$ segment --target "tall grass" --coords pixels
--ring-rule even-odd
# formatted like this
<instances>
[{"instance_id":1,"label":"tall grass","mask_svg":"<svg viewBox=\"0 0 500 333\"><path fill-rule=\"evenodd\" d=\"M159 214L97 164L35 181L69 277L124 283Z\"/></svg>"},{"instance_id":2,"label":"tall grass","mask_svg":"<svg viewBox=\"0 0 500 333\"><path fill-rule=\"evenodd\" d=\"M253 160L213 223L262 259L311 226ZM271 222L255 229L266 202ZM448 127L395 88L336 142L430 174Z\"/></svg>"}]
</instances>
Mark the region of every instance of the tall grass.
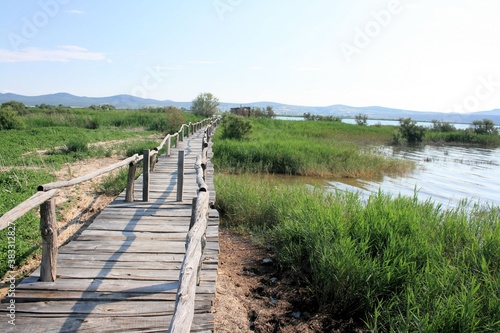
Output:
<instances>
[{"instance_id":1,"label":"tall grass","mask_svg":"<svg viewBox=\"0 0 500 333\"><path fill-rule=\"evenodd\" d=\"M295 175L349 177L371 177L387 173L403 173L413 168L413 164L407 161L391 159L372 153L367 149L359 149L379 144L386 143L390 140L391 133L387 128L359 126L333 122L290 122L276 120L261 119L252 121L253 131L248 141L222 140L218 131L213 148L214 152L214 161L219 171L233 172L279 173Z\"/></svg>"},{"instance_id":2,"label":"tall grass","mask_svg":"<svg viewBox=\"0 0 500 333\"><path fill-rule=\"evenodd\" d=\"M500 331L500 230L498 226L500 211L498 207L471 206L465 203L453 210L445 210L430 201L419 202L416 197L390 197L382 193L372 195L365 204L353 193L331 193L301 185L286 184L269 178L250 176L218 176L216 177L217 205L222 213L224 223L236 227L246 228L262 235L276 249L280 266L307 283L319 306L338 318L359 318L370 330L384 332L491 332Z\"/></svg>"}]
</instances>

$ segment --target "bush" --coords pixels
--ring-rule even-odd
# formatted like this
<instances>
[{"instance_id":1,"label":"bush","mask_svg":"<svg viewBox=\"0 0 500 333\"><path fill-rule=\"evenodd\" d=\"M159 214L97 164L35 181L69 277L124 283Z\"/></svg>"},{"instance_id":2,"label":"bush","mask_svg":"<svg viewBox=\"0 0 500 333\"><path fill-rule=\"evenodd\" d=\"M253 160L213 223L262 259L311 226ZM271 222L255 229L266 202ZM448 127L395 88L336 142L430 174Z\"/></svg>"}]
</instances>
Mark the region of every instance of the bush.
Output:
<instances>
[{"instance_id":1,"label":"bush","mask_svg":"<svg viewBox=\"0 0 500 333\"><path fill-rule=\"evenodd\" d=\"M366 115L362 114L359 114L355 116L355 120L358 125L362 126L366 126L367 124L368 117Z\"/></svg>"},{"instance_id":2,"label":"bush","mask_svg":"<svg viewBox=\"0 0 500 333\"><path fill-rule=\"evenodd\" d=\"M4 108L0 109L0 130L5 130L22 129L25 127L23 122L19 117L17 112L10 108Z\"/></svg>"},{"instance_id":3,"label":"bush","mask_svg":"<svg viewBox=\"0 0 500 333\"><path fill-rule=\"evenodd\" d=\"M98 129L100 125L97 119L87 118L85 121L85 128L88 129Z\"/></svg>"},{"instance_id":4,"label":"bush","mask_svg":"<svg viewBox=\"0 0 500 333\"><path fill-rule=\"evenodd\" d=\"M498 135L498 130L495 126L494 122L488 119L483 119L485 120L478 120L474 121L470 128L473 132L477 134Z\"/></svg>"},{"instance_id":5,"label":"bush","mask_svg":"<svg viewBox=\"0 0 500 333\"><path fill-rule=\"evenodd\" d=\"M403 138L410 144L414 144L422 142L425 135L426 129L425 127L417 125L415 121L410 118L402 118L398 121L400 121L400 125L399 130Z\"/></svg>"},{"instance_id":6,"label":"bush","mask_svg":"<svg viewBox=\"0 0 500 333\"><path fill-rule=\"evenodd\" d=\"M455 126L454 126L448 122L443 122L436 120L432 120L433 127L432 125L431 131L436 132L453 132L457 130Z\"/></svg>"},{"instance_id":7,"label":"bush","mask_svg":"<svg viewBox=\"0 0 500 333\"><path fill-rule=\"evenodd\" d=\"M250 134L252 129L252 125L250 121L242 117L231 114L227 115L226 113L223 118L221 126L222 132L221 139L229 139L242 140L247 139Z\"/></svg>"},{"instance_id":8,"label":"bush","mask_svg":"<svg viewBox=\"0 0 500 333\"><path fill-rule=\"evenodd\" d=\"M89 152L89 148L88 143L86 140L82 139L74 139L66 143L66 152L69 153L87 153Z\"/></svg>"}]
</instances>

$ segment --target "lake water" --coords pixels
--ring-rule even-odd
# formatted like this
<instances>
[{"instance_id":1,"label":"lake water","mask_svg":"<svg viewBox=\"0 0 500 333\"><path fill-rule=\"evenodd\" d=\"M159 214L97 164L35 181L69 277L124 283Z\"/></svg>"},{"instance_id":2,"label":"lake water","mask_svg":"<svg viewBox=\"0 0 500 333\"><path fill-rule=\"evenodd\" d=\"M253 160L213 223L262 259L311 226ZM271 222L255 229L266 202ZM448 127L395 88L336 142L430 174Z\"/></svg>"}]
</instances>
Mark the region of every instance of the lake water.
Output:
<instances>
[{"instance_id":1,"label":"lake water","mask_svg":"<svg viewBox=\"0 0 500 333\"><path fill-rule=\"evenodd\" d=\"M391 177L385 176L380 179L370 180L337 180L328 182L332 188L351 191L358 191L363 196L367 196L380 190L395 196L400 195L413 196L416 189L419 199L423 200L430 199L447 207L452 208L457 206L460 200L467 199L484 204L492 204L500 206L500 148L493 149L457 147L424 146L419 148L411 148L383 147L378 150L383 154L396 158L411 160L416 162L416 168L414 172L403 177Z\"/></svg>"}]
</instances>

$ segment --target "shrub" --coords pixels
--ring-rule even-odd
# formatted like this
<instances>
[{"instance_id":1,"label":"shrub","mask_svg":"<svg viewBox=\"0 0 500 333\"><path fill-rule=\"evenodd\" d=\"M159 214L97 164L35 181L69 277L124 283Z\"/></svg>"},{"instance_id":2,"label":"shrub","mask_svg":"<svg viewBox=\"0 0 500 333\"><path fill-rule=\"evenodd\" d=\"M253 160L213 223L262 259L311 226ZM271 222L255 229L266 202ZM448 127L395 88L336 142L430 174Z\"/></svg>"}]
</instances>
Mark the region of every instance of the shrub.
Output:
<instances>
[{"instance_id":1,"label":"shrub","mask_svg":"<svg viewBox=\"0 0 500 333\"><path fill-rule=\"evenodd\" d=\"M85 121L85 128L88 129L98 129L100 125L97 119L87 118Z\"/></svg>"},{"instance_id":2,"label":"shrub","mask_svg":"<svg viewBox=\"0 0 500 333\"><path fill-rule=\"evenodd\" d=\"M417 125L415 121L410 118L400 118L400 125L399 130L403 138L410 144L414 144L422 142L425 135L426 129L425 127Z\"/></svg>"},{"instance_id":3,"label":"shrub","mask_svg":"<svg viewBox=\"0 0 500 333\"><path fill-rule=\"evenodd\" d=\"M66 152L69 153L87 153L89 152L89 148L88 143L86 140L82 139L72 139L72 140L66 143Z\"/></svg>"},{"instance_id":4,"label":"shrub","mask_svg":"<svg viewBox=\"0 0 500 333\"><path fill-rule=\"evenodd\" d=\"M493 134L498 135L498 130L495 126L494 122L488 119L483 119L485 120L478 120L474 121L470 128L474 133L479 134Z\"/></svg>"},{"instance_id":5,"label":"shrub","mask_svg":"<svg viewBox=\"0 0 500 333\"><path fill-rule=\"evenodd\" d=\"M355 120L357 124L361 126L365 126L367 125L367 121L368 119L367 115L361 114L359 114L355 116Z\"/></svg>"},{"instance_id":6,"label":"shrub","mask_svg":"<svg viewBox=\"0 0 500 333\"><path fill-rule=\"evenodd\" d=\"M223 118L221 127L222 129L222 134L221 139L231 139L242 140L247 139L250 134L252 129L252 125L250 121L242 117L231 114L227 115L226 113Z\"/></svg>"},{"instance_id":7,"label":"shrub","mask_svg":"<svg viewBox=\"0 0 500 333\"><path fill-rule=\"evenodd\" d=\"M454 126L448 122L443 122L436 120L432 120L433 127L432 125L431 131L436 132L452 132L457 130L455 126Z\"/></svg>"},{"instance_id":8,"label":"shrub","mask_svg":"<svg viewBox=\"0 0 500 333\"><path fill-rule=\"evenodd\" d=\"M10 108L4 108L0 109L0 130L5 130L20 129L24 128L24 124L20 118L17 112Z\"/></svg>"}]
</instances>

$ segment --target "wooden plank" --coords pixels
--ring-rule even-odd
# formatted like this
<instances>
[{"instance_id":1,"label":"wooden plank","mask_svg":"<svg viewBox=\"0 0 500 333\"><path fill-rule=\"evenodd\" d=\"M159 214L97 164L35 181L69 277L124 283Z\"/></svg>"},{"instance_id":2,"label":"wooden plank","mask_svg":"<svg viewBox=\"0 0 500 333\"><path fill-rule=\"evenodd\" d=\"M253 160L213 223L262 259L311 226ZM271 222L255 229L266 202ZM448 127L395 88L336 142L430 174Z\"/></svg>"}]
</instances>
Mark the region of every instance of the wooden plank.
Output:
<instances>
[{"instance_id":1,"label":"wooden plank","mask_svg":"<svg viewBox=\"0 0 500 333\"><path fill-rule=\"evenodd\" d=\"M105 333L140 332L166 332L170 323L170 316L146 316L124 317L117 317L110 315L106 317L82 316L72 316L67 318L63 317L50 318L50 320L44 320L42 326L39 317L31 318L27 315L20 314L19 318L16 314L16 326L6 327L4 332L9 333L28 332L32 333L61 332L76 332L74 331L89 333L101 332ZM213 328L213 314L207 313L197 315L196 319L193 323L192 332L206 332Z\"/></svg>"},{"instance_id":2,"label":"wooden plank","mask_svg":"<svg viewBox=\"0 0 500 333\"><path fill-rule=\"evenodd\" d=\"M179 269L174 269L170 270L164 269L159 271L157 270L149 270L139 269L140 265L138 265L132 270L128 268L124 269L120 268L105 268L99 269L91 268L79 269L62 267L58 269L58 279L88 279L92 278L101 279L130 280L166 281L177 281L179 278ZM216 277L214 274L215 270L206 270L206 269L201 272L201 278L205 281L215 281ZM38 268L30 276L34 278L41 276Z\"/></svg>"}]
</instances>

